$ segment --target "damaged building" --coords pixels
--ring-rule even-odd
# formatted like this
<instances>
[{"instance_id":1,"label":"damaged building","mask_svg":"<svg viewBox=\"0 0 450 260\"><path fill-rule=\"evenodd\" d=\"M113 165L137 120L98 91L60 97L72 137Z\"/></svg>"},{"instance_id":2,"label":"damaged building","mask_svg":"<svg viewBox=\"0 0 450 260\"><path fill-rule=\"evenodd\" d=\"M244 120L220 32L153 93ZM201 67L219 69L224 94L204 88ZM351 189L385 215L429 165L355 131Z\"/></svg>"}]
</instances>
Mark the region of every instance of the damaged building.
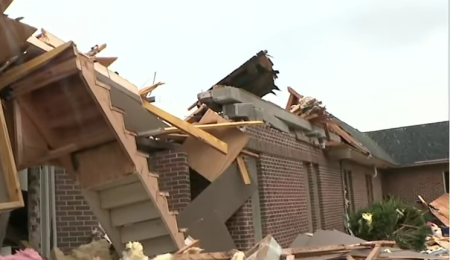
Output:
<instances>
[{"instance_id":1,"label":"damaged building","mask_svg":"<svg viewBox=\"0 0 450 260\"><path fill-rule=\"evenodd\" d=\"M15 185L5 194L0 194L0 220L0 238L5 245L17 245L27 241L47 256L54 245L66 251L91 240L92 231L101 225L117 250L121 250L127 241L141 241L148 256L175 251L183 247L186 235L201 240L202 248L210 252L249 248L270 233L282 247L290 245L299 233L312 232L318 229L345 230L345 214L351 210L359 209L390 194L409 200L421 194L431 201L448 191L448 122L363 133L331 114L319 100L299 94L294 88L288 88L291 97L283 108L263 99L264 95L282 90L274 84L279 73L265 51L259 52L206 91L198 94L189 117L181 120L154 105L149 93L161 84L141 90L107 68L117 57L97 57L98 51L80 52L73 42L65 42L44 30L38 36L31 36L37 29L2 15L2 25L17 31L17 49L7 48L0 60L5 68L0 78L0 89L5 90L2 97L5 134L0 142L9 143L13 152L1 157L3 165L9 159L9 168L3 166L1 185ZM417 136L434 127L441 127L422 139L427 145L417 142ZM420 149L410 146L416 141ZM13 168L21 171L18 177Z\"/></svg>"}]
</instances>

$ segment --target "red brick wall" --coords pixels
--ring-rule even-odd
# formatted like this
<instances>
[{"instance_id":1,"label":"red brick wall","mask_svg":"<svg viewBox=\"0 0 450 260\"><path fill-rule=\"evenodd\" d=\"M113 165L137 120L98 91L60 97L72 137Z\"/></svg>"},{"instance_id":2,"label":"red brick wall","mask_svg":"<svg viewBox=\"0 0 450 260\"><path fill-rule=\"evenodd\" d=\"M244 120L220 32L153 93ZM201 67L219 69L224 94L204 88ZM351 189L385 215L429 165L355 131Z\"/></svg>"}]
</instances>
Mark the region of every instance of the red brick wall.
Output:
<instances>
[{"instance_id":1,"label":"red brick wall","mask_svg":"<svg viewBox=\"0 0 450 260\"><path fill-rule=\"evenodd\" d=\"M184 152L176 150L169 150L151 154L150 161L150 169L159 175L158 182L160 191L164 191L169 192L168 204L170 210L179 212L185 208L189 204L191 200L190 181L190 177L187 154Z\"/></svg>"},{"instance_id":2,"label":"red brick wall","mask_svg":"<svg viewBox=\"0 0 450 260\"><path fill-rule=\"evenodd\" d=\"M353 199L355 206L356 210L369 206L373 202L377 200L381 200L383 195L382 190L382 182L381 180L382 172L378 170L377 176L374 178L375 171L373 167L359 164L352 162L347 161L342 164L344 168L352 173L352 183ZM370 186L372 190L372 194L370 194L369 188Z\"/></svg>"},{"instance_id":3,"label":"red brick wall","mask_svg":"<svg viewBox=\"0 0 450 260\"><path fill-rule=\"evenodd\" d=\"M449 164L438 164L440 165L420 166L400 169L390 170L383 174L383 191L385 195L393 195L407 202L413 203L417 200L417 196L421 195L426 201L430 202L440 196L445 192L443 176L443 172L449 169Z\"/></svg>"},{"instance_id":4,"label":"red brick wall","mask_svg":"<svg viewBox=\"0 0 450 260\"><path fill-rule=\"evenodd\" d=\"M270 234L283 246L288 246L299 233L311 231L313 225L311 217L315 217L314 221L321 224L322 228L343 230L343 216L344 212L342 182L339 163L327 161L323 151L317 147L302 141L298 141L294 135L267 128L256 127L247 129L252 137L252 141L258 143L249 147L260 151L258 178L259 190L261 205L261 216L263 236ZM311 195L311 188L314 184L318 187L316 208L312 208L311 202L315 197ZM309 180L304 162L309 162L318 166L311 166L313 179ZM315 214L311 216L311 210L315 210Z\"/></svg>"},{"instance_id":5,"label":"red brick wall","mask_svg":"<svg viewBox=\"0 0 450 260\"><path fill-rule=\"evenodd\" d=\"M251 199L248 199L243 205L226 223L226 225L233 239L238 250L244 250L248 249L254 245L256 241L255 240L252 215L252 208Z\"/></svg>"},{"instance_id":6,"label":"red brick wall","mask_svg":"<svg viewBox=\"0 0 450 260\"><path fill-rule=\"evenodd\" d=\"M306 170L303 166L301 161L294 161L269 155L261 154L260 158L261 168L260 176L261 180L259 188L262 192L260 195L261 206L262 228L263 235L272 234L279 244L286 247L292 242L299 233L305 232L309 232L308 202L307 186L308 184Z\"/></svg>"},{"instance_id":7,"label":"red brick wall","mask_svg":"<svg viewBox=\"0 0 450 260\"><path fill-rule=\"evenodd\" d=\"M336 229L344 232L344 203L343 186L340 167L338 162L328 161L327 163L319 166L320 193L321 205L323 209L322 223L323 221L322 229Z\"/></svg>"},{"instance_id":8,"label":"red brick wall","mask_svg":"<svg viewBox=\"0 0 450 260\"><path fill-rule=\"evenodd\" d=\"M93 228L98 226L98 223L90 208L81 193L78 185L71 179L69 175L65 173L63 169L55 168L55 191L57 238L57 246L65 252L69 252L72 249L88 242L90 242L92 230Z\"/></svg>"}]
</instances>

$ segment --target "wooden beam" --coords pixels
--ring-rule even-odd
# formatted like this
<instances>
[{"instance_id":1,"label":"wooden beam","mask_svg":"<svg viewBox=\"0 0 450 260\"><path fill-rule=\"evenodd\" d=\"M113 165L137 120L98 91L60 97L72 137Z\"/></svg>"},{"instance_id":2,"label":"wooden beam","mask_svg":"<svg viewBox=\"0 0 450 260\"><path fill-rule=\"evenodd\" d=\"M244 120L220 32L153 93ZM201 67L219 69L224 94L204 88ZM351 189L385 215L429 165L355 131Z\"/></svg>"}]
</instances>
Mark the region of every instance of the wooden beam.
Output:
<instances>
[{"instance_id":1,"label":"wooden beam","mask_svg":"<svg viewBox=\"0 0 450 260\"><path fill-rule=\"evenodd\" d=\"M241 121L239 122L231 122L212 124L199 124L191 125L196 128L201 129L206 131L209 130L220 129L237 127L246 126L252 126L261 125L265 123L262 121ZM142 133L138 133L138 136L156 136L166 134L170 134L183 132L178 128L174 127L168 127L160 130L153 130Z\"/></svg>"},{"instance_id":2,"label":"wooden beam","mask_svg":"<svg viewBox=\"0 0 450 260\"><path fill-rule=\"evenodd\" d=\"M251 184L251 180L249 176L249 174L246 167L244 159L240 156L239 155L236 159L237 164L242 177L245 184L247 185Z\"/></svg>"},{"instance_id":3,"label":"wooden beam","mask_svg":"<svg viewBox=\"0 0 450 260\"><path fill-rule=\"evenodd\" d=\"M367 260L373 260L377 258L380 253L382 248L381 249L381 244L380 246L379 244L375 246L369 254L366 259Z\"/></svg>"},{"instance_id":4,"label":"wooden beam","mask_svg":"<svg viewBox=\"0 0 450 260\"><path fill-rule=\"evenodd\" d=\"M11 98L16 98L19 96L26 94L57 81L58 81L76 73L80 70L77 60L74 55L74 58L63 62L59 64L55 64L54 66L49 66L43 70L29 76L11 85L12 91Z\"/></svg>"},{"instance_id":5,"label":"wooden beam","mask_svg":"<svg viewBox=\"0 0 450 260\"><path fill-rule=\"evenodd\" d=\"M334 124L329 124L330 127L334 132L340 136L351 145L357 149L361 152L365 154L370 154L370 151L360 143L352 136L340 127L337 122Z\"/></svg>"},{"instance_id":6,"label":"wooden beam","mask_svg":"<svg viewBox=\"0 0 450 260\"><path fill-rule=\"evenodd\" d=\"M180 129L184 132L194 137L211 146L222 153L227 155L228 149L228 145L224 142L203 130L195 127L195 126L172 115L161 109L143 100L142 104L144 108L145 108L151 113L157 116L161 119Z\"/></svg>"},{"instance_id":7,"label":"wooden beam","mask_svg":"<svg viewBox=\"0 0 450 260\"><path fill-rule=\"evenodd\" d=\"M0 104L0 157L1 165L3 173L5 179L5 183L12 203L19 203L22 207L24 204L17 171L9 135L6 123L6 121L3 109L3 104Z\"/></svg>"},{"instance_id":8,"label":"wooden beam","mask_svg":"<svg viewBox=\"0 0 450 260\"><path fill-rule=\"evenodd\" d=\"M8 71L3 74L0 78L0 90L10 85L16 81L29 74L47 63L51 60L70 48L74 48L73 42L68 42L63 45L39 56L19 66L15 67Z\"/></svg>"},{"instance_id":9,"label":"wooden beam","mask_svg":"<svg viewBox=\"0 0 450 260\"><path fill-rule=\"evenodd\" d=\"M243 149L240 153L244 155L250 156L251 157L258 158L260 157L259 154L249 151L245 149Z\"/></svg>"}]
</instances>

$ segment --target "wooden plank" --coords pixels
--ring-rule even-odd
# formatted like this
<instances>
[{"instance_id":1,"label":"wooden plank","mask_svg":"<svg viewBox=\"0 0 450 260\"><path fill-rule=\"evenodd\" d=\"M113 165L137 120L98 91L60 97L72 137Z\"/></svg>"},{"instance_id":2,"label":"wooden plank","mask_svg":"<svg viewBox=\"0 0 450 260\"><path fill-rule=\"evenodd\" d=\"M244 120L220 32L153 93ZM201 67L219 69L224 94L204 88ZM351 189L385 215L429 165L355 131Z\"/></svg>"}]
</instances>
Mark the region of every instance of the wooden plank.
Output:
<instances>
[{"instance_id":1,"label":"wooden plank","mask_svg":"<svg viewBox=\"0 0 450 260\"><path fill-rule=\"evenodd\" d=\"M1 165L10 199L13 202L19 203L23 206L24 204L17 171L9 135L6 123L6 121L3 109L3 105L0 101L0 157Z\"/></svg>"},{"instance_id":2,"label":"wooden plank","mask_svg":"<svg viewBox=\"0 0 450 260\"><path fill-rule=\"evenodd\" d=\"M237 127L248 126L253 126L262 125L265 123L262 121L241 121L239 122L230 122L211 124L197 124L193 125L194 127L207 131L216 129L220 129ZM144 133L138 133L138 136L155 136L167 134L179 133L183 132L178 128L174 127L168 127L163 129L154 131L148 131Z\"/></svg>"},{"instance_id":3,"label":"wooden plank","mask_svg":"<svg viewBox=\"0 0 450 260\"><path fill-rule=\"evenodd\" d=\"M251 184L251 180L249 176L249 174L246 167L244 159L240 156L239 155L236 159L236 161L238 165L239 170L243 179L244 183L247 185Z\"/></svg>"},{"instance_id":4,"label":"wooden plank","mask_svg":"<svg viewBox=\"0 0 450 260\"><path fill-rule=\"evenodd\" d=\"M0 89L2 89L34 71L39 68L46 64L54 58L71 48L75 48L73 42L68 42L55 49L41 55L19 66L15 67L8 71L3 74L0 78Z\"/></svg>"},{"instance_id":5,"label":"wooden plank","mask_svg":"<svg viewBox=\"0 0 450 260\"><path fill-rule=\"evenodd\" d=\"M261 157L258 155L260 154L254 153L245 149L243 149L242 151L241 149L241 154L256 158L257 158Z\"/></svg>"},{"instance_id":6,"label":"wooden plank","mask_svg":"<svg viewBox=\"0 0 450 260\"><path fill-rule=\"evenodd\" d=\"M337 134L361 152L365 154L369 154L370 152L360 143L353 137L340 127L337 122L335 123L329 124L330 128Z\"/></svg>"},{"instance_id":7,"label":"wooden plank","mask_svg":"<svg viewBox=\"0 0 450 260\"><path fill-rule=\"evenodd\" d=\"M11 85L12 90L12 98L15 98L21 95L26 94L48 85L52 83L63 79L80 71L80 69L74 54L74 58L55 65L44 69L29 76Z\"/></svg>"},{"instance_id":8,"label":"wooden plank","mask_svg":"<svg viewBox=\"0 0 450 260\"><path fill-rule=\"evenodd\" d=\"M200 240L196 240L198 239L194 240L189 244L181 248L176 252L174 253L177 254L181 254L187 250L195 246L198 246L200 242Z\"/></svg>"},{"instance_id":9,"label":"wooden plank","mask_svg":"<svg viewBox=\"0 0 450 260\"><path fill-rule=\"evenodd\" d=\"M213 252L209 253L191 254L174 254L173 256L173 260L229 260L233 257L232 256L225 252Z\"/></svg>"},{"instance_id":10,"label":"wooden plank","mask_svg":"<svg viewBox=\"0 0 450 260\"><path fill-rule=\"evenodd\" d=\"M202 130L195 127L191 124L178 118L155 106L145 101L141 104L151 113L157 116L161 119L180 129L184 132L196 138L209 145L218 151L226 155L228 152L228 145L214 136Z\"/></svg>"},{"instance_id":11,"label":"wooden plank","mask_svg":"<svg viewBox=\"0 0 450 260\"><path fill-rule=\"evenodd\" d=\"M375 246L371 251L367 257L366 260L373 260L377 258L380 253L382 248L381 249L381 245L377 244L379 245L375 245Z\"/></svg>"}]
</instances>

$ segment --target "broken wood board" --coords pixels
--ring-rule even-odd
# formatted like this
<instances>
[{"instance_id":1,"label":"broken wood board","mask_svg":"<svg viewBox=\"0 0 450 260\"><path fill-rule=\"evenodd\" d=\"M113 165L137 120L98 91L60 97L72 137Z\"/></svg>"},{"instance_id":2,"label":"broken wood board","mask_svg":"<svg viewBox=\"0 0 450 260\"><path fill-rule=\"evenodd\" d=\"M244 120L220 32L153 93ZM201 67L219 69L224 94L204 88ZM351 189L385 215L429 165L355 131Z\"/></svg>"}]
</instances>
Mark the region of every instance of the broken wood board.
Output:
<instances>
[{"instance_id":1,"label":"broken wood board","mask_svg":"<svg viewBox=\"0 0 450 260\"><path fill-rule=\"evenodd\" d=\"M340 127L338 123L337 122L333 124L333 123L327 125L332 129L332 131L340 136L351 145L357 149L364 154L370 154L370 151L369 151L360 143L352 136Z\"/></svg>"},{"instance_id":2,"label":"broken wood board","mask_svg":"<svg viewBox=\"0 0 450 260\"><path fill-rule=\"evenodd\" d=\"M257 190L256 180L252 180L250 185L245 185L243 182L236 163L232 163L220 177L206 187L178 216L178 223L180 228L186 228L199 219L209 216L210 212L215 212L222 222L225 223ZM202 241L201 242L203 247L202 238L191 235Z\"/></svg>"},{"instance_id":3,"label":"broken wood board","mask_svg":"<svg viewBox=\"0 0 450 260\"><path fill-rule=\"evenodd\" d=\"M232 128L236 127L253 126L263 125L265 123L262 121L240 121L238 122L229 122L205 124L198 124L192 125L195 127L206 131L210 131L216 129ZM156 136L168 134L178 133L182 133L183 131L176 127L166 127L166 128L158 130L153 131L149 131L142 133L138 133L138 136Z\"/></svg>"},{"instance_id":4,"label":"broken wood board","mask_svg":"<svg viewBox=\"0 0 450 260\"><path fill-rule=\"evenodd\" d=\"M147 109L151 113L155 115L161 119L176 127L180 129L184 132L196 138L195 140L202 140L198 143L206 144L210 147L219 152L226 155L228 152L228 147L227 143L204 131L195 127L191 124L178 118L159 108L145 101L142 102L143 107Z\"/></svg>"},{"instance_id":5,"label":"broken wood board","mask_svg":"<svg viewBox=\"0 0 450 260\"><path fill-rule=\"evenodd\" d=\"M6 62L14 57L22 54L26 49L27 45L27 40L37 29L33 27L10 18L4 15L0 15L0 49L2 50L0 53L0 68ZM7 8L11 2L9 1L0 1L0 9Z\"/></svg>"},{"instance_id":6,"label":"broken wood board","mask_svg":"<svg viewBox=\"0 0 450 260\"><path fill-rule=\"evenodd\" d=\"M449 225L449 193L445 193L439 197L429 204L437 210L431 209L431 213L437 217L442 223L448 227Z\"/></svg>"},{"instance_id":7,"label":"broken wood board","mask_svg":"<svg viewBox=\"0 0 450 260\"><path fill-rule=\"evenodd\" d=\"M249 174L247 170L247 168L244 160L241 155L236 158L236 162L238 165L238 167L244 183L247 185L251 184L251 182Z\"/></svg>"},{"instance_id":8,"label":"broken wood board","mask_svg":"<svg viewBox=\"0 0 450 260\"><path fill-rule=\"evenodd\" d=\"M4 88L19 80L27 75L44 66L56 58L61 58L61 55L65 52L73 52L75 48L73 42L68 42L63 45L39 56L25 63L15 67L2 74L0 78L0 89Z\"/></svg>"},{"instance_id":9,"label":"broken wood board","mask_svg":"<svg viewBox=\"0 0 450 260\"><path fill-rule=\"evenodd\" d=\"M234 161L241 151L246 145L249 139L249 135L235 128L212 130L211 133L219 139L228 144L228 154L223 154L210 146L205 144L197 139L190 137L186 139L181 148L187 153L189 166L208 180L212 182L218 178L231 164Z\"/></svg>"}]
</instances>

